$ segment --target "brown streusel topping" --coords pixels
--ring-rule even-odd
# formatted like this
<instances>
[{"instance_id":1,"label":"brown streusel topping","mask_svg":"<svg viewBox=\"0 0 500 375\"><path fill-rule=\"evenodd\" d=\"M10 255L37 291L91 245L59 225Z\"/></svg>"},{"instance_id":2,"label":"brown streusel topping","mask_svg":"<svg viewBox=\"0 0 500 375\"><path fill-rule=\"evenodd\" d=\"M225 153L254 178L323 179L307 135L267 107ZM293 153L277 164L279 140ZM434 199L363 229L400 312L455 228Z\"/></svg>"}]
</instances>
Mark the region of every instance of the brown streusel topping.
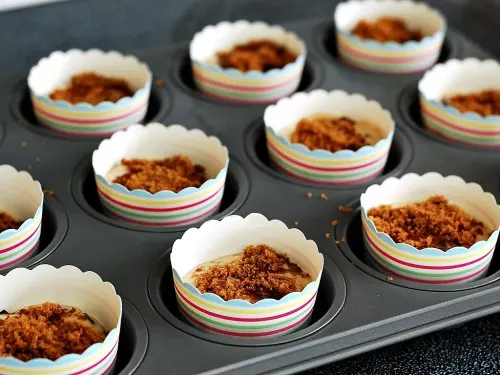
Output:
<instances>
[{"instance_id":1,"label":"brown streusel topping","mask_svg":"<svg viewBox=\"0 0 500 375\"><path fill-rule=\"evenodd\" d=\"M123 79L106 77L92 72L87 72L76 75L72 77L70 86L66 88L57 89L49 95L52 100L63 100L75 104L83 102L95 105L105 101L116 102L124 97L130 97L134 95L134 91L132 91L127 82Z\"/></svg>"},{"instance_id":2,"label":"brown streusel topping","mask_svg":"<svg viewBox=\"0 0 500 375\"><path fill-rule=\"evenodd\" d=\"M57 304L48 302L41 305L27 307L21 310L14 315L10 315L5 319L0 319L0 356L11 356L26 361L36 358L44 358L55 360L66 354L80 354L93 344L103 342L106 336L103 332L92 328L87 315L75 308L64 308Z\"/></svg>"},{"instance_id":3,"label":"brown streusel topping","mask_svg":"<svg viewBox=\"0 0 500 375\"><path fill-rule=\"evenodd\" d=\"M491 232L484 224L475 219L456 205L449 203L444 196L432 196L422 202L396 207L388 205L382 205L368 210L368 216L374 223L378 231L388 234L396 243L405 243L420 249L431 247L440 249L445 251L453 247L461 246L469 248L485 236L489 237Z\"/></svg>"},{"instance_id":4,"label":"brown streusel topping","mask_svg":"<svg viewBox=\"0 0 500 375\"><path fill-rule=\"evenodd\" d=\"M470 112L474 112L482 116L500 115L500 91L496 90L485 90L477 93L457 94L444 98L443 102L446 104L454 107L463 113Z\"/></svg>"},{"instance_id":5,"label":"brown streusel topping","mask_svg":"<svg viewBox=\"0 0 500 375\"><path fill-rule=\"evenodd\" d=\"M242 256L231 262L220 265L212 265L202 272L200 268L193 274L194 285L201 293L214 293L225 300L242 299L254 303L260 300L268 298L278 300L290 293L302 291L305 286L299 283L298 279L303 278L311 279L309 275L303 272L300 267L283 254L279 254L267 245L260 244L255 246L249 246L244 249Z\"/></svg>"},{"instance_id":6,"label":"brown streusel topping","mask_svg":"<svg viewBox=\"0 0 500 375\"><path fill-rule=\"evenodd\" d=\"M286 48L273 41L267 40L255 40L244 44L236 45L230 52L221 52L217 54L218 62L221 67L226 68L233 68L243 72L252 70L264 72L274 69L281 69L286 65L295 61L298 57Z\"/></svg>"},{"instance_id":7,"label":"brown streusel topping","mask_svg":"<svg viewBox=\"0 0 500 375\"><path fill-rule=\"evenodd\" d=\"M383 17L373 22L371 22L364 20L359 21L351 32L360 38L375 40L379 42L392 42L403 43L409 41L418 41L422 39L422 34L418 31L413 31L409 30L405 22L401 19L390 17Z\"/></svg>"},{"instance_id":8,"label":"brown streusel topping","mask_svg":"<svg viewBox=\"0 0 500 375\"><path fill-rule=\"evenodd\" d=\"M355 121L347 117L334 118L328 117L316 117L314 118L305 118L300 120L290 138L292 143L300 143L312 150L320 149L335 152L341 150L350 150L355 151L364 146L370 145L363 135L358 132L355 125Z\"/></svg>"},{"instance_id":9,"label":"brown streusel topping","mask_svg":"<svg viewBox=\"0 0 500 375\"><path fill-rule=\"evenodd\" d=\"M204 167L193 163L189 157L181 155L176 155L169 158L159 160L139 159L123 159L121 164L129 170L126 173L114 179L113 182L123 185L130 190L139 189L143 189L153 194L160 191L169 191L178 192L188 187L199 187L207 180Z\"/></svg>"},{"instance_id":10,"label":"brown streusel topping","mask_svg":"<svg viewBox=\"0 0 500 375\"><path fill-rule=\"evenodd\" d=\"M19 222L15 220L12 216L4 212L0 212L0 232L2 232L9 229L17 229L21 226L22 222Z\"/></svg>"}]
</instances>

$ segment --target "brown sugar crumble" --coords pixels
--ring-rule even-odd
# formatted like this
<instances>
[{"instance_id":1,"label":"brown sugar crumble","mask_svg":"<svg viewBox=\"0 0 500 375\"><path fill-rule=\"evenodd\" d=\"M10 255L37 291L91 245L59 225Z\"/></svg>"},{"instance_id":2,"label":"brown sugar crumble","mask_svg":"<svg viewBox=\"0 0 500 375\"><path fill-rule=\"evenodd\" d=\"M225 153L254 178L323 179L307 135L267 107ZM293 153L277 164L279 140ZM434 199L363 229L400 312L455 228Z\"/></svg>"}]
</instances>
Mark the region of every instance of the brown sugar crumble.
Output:
<instances>
[{"instance_id":1,"label":"brown sugar crumble","mask_svg":"<svg viewBox=\"0 0 500 375\"><path fill-rule=\"evenodd\" d=\"M0 212L0 232L2 232L9 229L15 229L17 230L21 225L23 223L16 220L10 215L4 212Z\"/></svg>"},{"instance_id":2,"label":"brown sugar crumble","mask_svg":"<svg viewBox=\"0 0 500 375\"><path fill-rule=\"evenodd\" d=\"M130 190L139 189L145 190L153 194L160 191L169 191L178 192L188 187L199 187L207 180L204 167L193 163L189 157L180 155L176 155L171 157L159 160L139 159L123 159L121 164L127 168L127 172L124 174L115 178L112 182L121 184Z\"/></svg>"},{"instance_id":3,"label":"brown sugar crumble","mask_svg":"<svg viewBox=\"0 0 500 375\"><path fill-rule=\"evenodd\" d=\"M340 213L348 213L353 211L353 208L351 207L349 207L341 205L339 206L337 207L339 208L337 208Z\"/></svg>"},{"instance_id":4,"label":"brown sugar crumble","mask_svg":"<svg viewBox=\"0 0 500 375\"><path fill-rule=\"evenodd\" d=\"M87 72L76 75L71 78L71 84L66 88L57 89L49 95L52 100L61 100L66 101L72 104L82 103L88 103L94 105L107 101L112 102L116 102L124 97L130 97L134 95L134 91L132 91L127 82L123 79L106 77L92 72Z\"/></svg>"},{"instance_id":5,"label":"brown sugar crumble","mask_svg":"<svg viewBox=\"0 0 500 375\"><path fill-rule=\"evenodd\" d=\"M368 210L368 216L374 223L378 231L388 234L396 243L405 243L420 249L431 247L440 249L445 251L453 247L459 246L470 247L485 236L489 237L491 233L484 224L475 219L456 205L450 203L442 196L432 196L424 201L398 207L393 207L389 205L382 205Z\"/></svg>"},{"instance_id":6,"label":"brown sugar crumble","mask_svg":"<svg viewBox=\"0 0 500 375\"><path fill-rule=\"evenodd\" d=\"M391 42L404 43L410 41L418 41L422 39L422 34L418 31L411 31L403 20L391 17L383 17L373 22L362 20L358 22L351 32L355 35L362 39L366 39L375 40L379 42Z\"/></svg>"},{"instance_id":7,"label":"brown sugar crumble","mask_svg":"<svg viewBox=\"0 0 500 375\"><path fill-rule=\"evenodd\" d=\"M482 116L500 115L500 91L496 90L485 90L477 93L463 94L458 94L447 97L443 99L444 104L454 107L463 113L470 112L474 112Z\"/></svg>"},{"instance_id":8,"label":"brown sugar crumble","mask_svg":"<svg viewBox=\"0 0 500 375\"><path fill-rule=\"evenodd\" d=\"M322 149L332 152L343 150L349 150L356 151L362 147L370 144L361 133L357 131L354 120L346 117L335 118L327 117L318 117L314 118L305 118L300 120L291 136L291 142L303 144L310 150Z\"/></svg>"},{"instance_id":9,"label":"brown sugar crumble","mask_svg":"<svg viewBox=\"0 0 500 375\"><path fill-rule=\"evenodd\" d=\"M260 300L268 298L278 300L290 293L302 291L307 284L300 283L301 278L310 281L310 276L302 271L300 267L283 254L279 254L269 246L261 244L254 246L249 246L245 248L242 255L229 263L211 265L200 273L194 273L193 278L195 287L202 293L213 293L225 300L242 299L254 303Z\"/></svg>"},{"instance_id":10,"label":"brown sugar crumble","mask_svg":"<svg viewBox=\"0 0 500 375\"><path fill-rule=\"evenodd\" d=\"M255 71L266 72L273 69L281 69L286 65L295 61L298 57L288 49L273 41L267 40L255 40L244 44L236 45L230 52L221 52L217 54L218 62L221 67L226 68L233 68L242 72L246 72L251 70Z\"/></svg>"},{"instance_id":11,"label":"brown sugar crumble","mask_svg":"<svg viewBox=\"0 0 500 375\"><path fill-rule=\"evenodd\" d=\"M36 358L43 358L55 360L67 354L80 354L93 344L103 342L107 335L100 330L93 328L94 321L89 316L74 308L64 308L57 304L48 302L41 305L26 307L13 315L9 315L4 319L0 319L0 356L11 356L23 361L27 361Z\"/></svg>"}]
</instances>

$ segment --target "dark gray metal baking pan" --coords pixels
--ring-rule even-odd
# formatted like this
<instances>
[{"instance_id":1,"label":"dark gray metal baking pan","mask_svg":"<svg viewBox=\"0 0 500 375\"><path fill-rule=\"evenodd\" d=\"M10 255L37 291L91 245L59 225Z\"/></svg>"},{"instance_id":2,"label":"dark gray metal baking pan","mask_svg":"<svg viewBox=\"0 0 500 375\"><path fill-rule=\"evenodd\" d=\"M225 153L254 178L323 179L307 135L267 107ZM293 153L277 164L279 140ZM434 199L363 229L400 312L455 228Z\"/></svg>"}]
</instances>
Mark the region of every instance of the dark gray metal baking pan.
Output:
<instances>
[{"instance_id":1,"label":"dark gray metal baking pan","mask_svg":"<svg viewBox=\"0 0 500 375\"><path fill-rule=\"evenodd\" d=\"M423 288L413 284L392 280L372 269L364 260L358 211L360 195L370 183L352 187L327 188L301 183L282 175L271 167L266 153L262 121L264 105L232 105L204 98L194 87L188 61L188 45L184 44L147 51L139 57L147 62L157 78L164 81L163 87L154 87L148 119L170 124L179 123L189 128L200 128L209 134L218 136L230 150L232 161L223 209L216 217L257 212L299 227L307 237L315 240L327 260L311 326L287 337L256 342L225 338L196 330L185 323L176 309L170 278L169 249L185 228L177 230L154 230L126 225L102 216L90 174L90 155L100 140L55 136L40 128L34 119L23 75L7 75L0 83L0 96L6 105L0 111L0 161L28 171L55 194L47 199L40 253L21 266L33 266L42 262L57 266L72 264L84 270L91 270L113 283L124 300L124 320L116 369L116 375L171 373L176 374L285 374L297 372L430 332L450 327L500 310L500 253L496 255L488 277L459 288ZM469 181L474 181L500 199L500 176L497 172L500 159L498 152L462 146L439 140L423 131L417 110L416 85L421 74L391 76L359 71L343 65L336 57L332 20L319 19L283 25L306 40L309 52L306 71L299 90L319 88L357 92L376 100L392 112L398 126L385 174L373 182L410 172L424 173L431 170L446 174L456 174ZM449 29L441 59L472 57L487 58L488 54L457 31ZM338 213L338 205L351 205L352 213ZM331 220L341 220L336 228L331 228ZM321 193L328 194L328 201L317 198ZM306 198L307 191L313 193L313 199Z\"/></svg>"}]
</instances>

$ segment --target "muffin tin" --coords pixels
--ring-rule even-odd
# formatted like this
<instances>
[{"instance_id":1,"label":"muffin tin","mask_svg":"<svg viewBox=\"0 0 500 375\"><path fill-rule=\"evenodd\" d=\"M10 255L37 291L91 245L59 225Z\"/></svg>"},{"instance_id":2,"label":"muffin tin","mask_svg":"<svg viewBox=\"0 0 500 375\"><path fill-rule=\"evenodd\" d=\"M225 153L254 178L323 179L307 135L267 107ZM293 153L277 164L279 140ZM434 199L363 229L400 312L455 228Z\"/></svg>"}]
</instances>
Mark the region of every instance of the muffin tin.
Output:
<instances>
[{"instance_id":1,"label":"muffin tin","mask_svg":"<svg viewBox=\"0 0 500 375\"><path fill-rule=\"evenodd\" d=\"M496 252L487 275L482 279L456 286L425 286L389 277L373 268L364 258L359 198L369 185L406 173L435 171L445 175L456 174L500 198L499 157L497 151L450 143L425 132L419 112L417 84L422 74L386 75L358 70L345 65L338 58L332 19L320 19L283 25L307 41L308 54L299 91L308 91L317 88L346 90L377 101L391 112L396 122L396 131L386 167L382 175L369 182L349 187L323 187L295 180L272 168L267 152L263 122L264 104L230 104L206 97L195 89L189 63L188 44L162 48L137 57L148 64L155 77L145 123L155 121L202 129L207 135L216 135L229 150L230 162L221 210L211 218L219 219L233 213L244 216L255 211L298 228L317 243L325 262L313 315L308 326L288 335L262 339L242 339L207 333L189 325L177 307L170 263L171 246L188 227L162 229L117 221L105 215L100 206L92 171L91 156L101 139L73 138L52 133L36 124L25 77L7 77L0 85L0 95L6 104L0 115L0 162L31 173L46 190L40 248L35 256L16 266L29 267L42 263L58 266L71 264L84 271L91 270L112 283L123 300L123 319L115 374L153 374L159 371L180 374L286 374L303 370L500 311L500 252ZM469 57L488 58L488 53L451 28L447 32L440 60ZM340 205L353 209L339 211ZM322 192L329 199L320 199Z\"/></svg>"}]
</instances>

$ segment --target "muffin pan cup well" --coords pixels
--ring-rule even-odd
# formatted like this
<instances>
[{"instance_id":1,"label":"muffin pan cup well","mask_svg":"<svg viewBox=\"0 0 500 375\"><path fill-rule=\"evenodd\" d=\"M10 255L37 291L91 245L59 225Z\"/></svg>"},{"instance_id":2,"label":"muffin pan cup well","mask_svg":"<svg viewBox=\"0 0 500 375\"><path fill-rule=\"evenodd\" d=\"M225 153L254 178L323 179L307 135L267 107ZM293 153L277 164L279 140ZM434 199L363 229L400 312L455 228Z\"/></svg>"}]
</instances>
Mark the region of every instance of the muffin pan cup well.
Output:
<instances>
[{"instance_id":1,"label":"muffin pan cup well","mask_svg":"<svg viewBox=\"0 0 500 375\"><path fill-rule=\"evenodd\" d=\"M81 354L68 354L54 360L36 358L29 361L24 361L11 357L0 357L0 370L2 374L10 375L19 374L36 375L49 373L54 375L79 374L111 374L114 366L118 345L122 313L122 303L113 286L107 282L103 282L99 276L92 272L83 272L72 266L57 268L47 265L40 265L32 270L21 268L17 268L4 276L0 276L0 288L2 292L0 299L0 311L13 313L27 306L38 305L48 301L62 305L76 308L97 320L108 333L104 342L92 345Z\"/></svg>"},{"instance_id":2,"label":"muffin pan cup well","mask_svg":"<svg viewBox=\"0 0 500 375\"><path fill-rule=\"evenodd\" d=\"M334 14L334 20L336 27L336 36L339 56L346 64L359 69L383 73L400 74L416 73L427 70L438 60L446 33L447 26L444 17L436 10L423 3L406 0L350 0L338 5ZM416 41L408 41L403 43L389 42L381 42L363 39L350 32L360 20L374 21L382 17L394 17L403 20L411 30L419 30L423 35L423 39Z\"/></svg>"},{"instance_id":3,"label":"muffin pan cup well","mask_svg":"<svg viewBox=\"0 0 500 375\"><path fill-rule=\"evenodd\" d=\"M294 332L280 336L254 339L216 334L189 324L178 310L169 253L164 253L189 229L185 226L172 230L144 230L132 225L115 225L85 208L81 201L99 203L95 180L92 165L92 154L99 146L99 142L78 137L55 137L17 125L18 118L8 108L0 109L0 120L5 130L5 138L0 147L1 162L29 172L43 187L54 192L54 197L45 197L47 205L42 222L42 244L46 217L56 202L63 208L68 220L68 231L54 245L55 249L43 255L43 262L58 267L70 264L82 270L96 272L102 279L111 281L119 295L137 309L137 322L143 318L145 327L138 323L141 340L135 340L134 319L128 319L126 302L115 375L149 375L165 369L174 374L227 374L236 375L293 373L467 321L500 310L500 264L496 250L487 275L481 279L457 285L432 286L409 282L352 261L345 249L348 244L357 255L363 253L361 215L353 222L350 202L358 201L370 184L383 184L383 175L363 184L332 186L302 182L267 172L260 164L271 163L263 157L256 164L245 146L253 134L260 134L259 155L267 153L263 120L266 105L231 104L215 100L204 100L179 86L173 78L188 48L187 43L137 55L163 83L169 92L168 111L159 121L164 124L181 124L188 129L201 129L208 137L213 136L228 148L230 158L226 184L232 184L231 167L236 166L233 174L243 192L231 210L222 211L213 218L221 221L230 213L244 218L253 213L260 213L270 220L279 220L289 228L296 228L316 244L325 262L310 323ZM433 171L443 176L458 176L468 182L475 182L498 200L500 196L499 154L483 148L469 148L457 143L436 141L417 132L401 114L400 98L404 89L412 85L416 93L421 74L388 75L348 68L338 59L322 52L315 40L322 41L335 37L335 32L323 26L334 21L326 18L282 25L307 44L308 54L322 73L318 77L312 69L314 88L356 93L377 102L392 115L395 127L392 145L398 156L390 175L395 178L411 172L420 175ZM462 60L469 55L484 60L492 57L457 31L449 30L453 58ZM0 97L8 104L19 93L14 87L28 75L13 75L0 82ZM38 254L19 267L36 267L42 260ZM339 229L352 222L349 237ZM188 226L199 228L203 225L201 221ZM331 32L330 36L318 34L320 30ZM87 182L83 184L79 180L82 175ZM60 282L58 290L68 283Z\"/></svg>"}]
</instances>

